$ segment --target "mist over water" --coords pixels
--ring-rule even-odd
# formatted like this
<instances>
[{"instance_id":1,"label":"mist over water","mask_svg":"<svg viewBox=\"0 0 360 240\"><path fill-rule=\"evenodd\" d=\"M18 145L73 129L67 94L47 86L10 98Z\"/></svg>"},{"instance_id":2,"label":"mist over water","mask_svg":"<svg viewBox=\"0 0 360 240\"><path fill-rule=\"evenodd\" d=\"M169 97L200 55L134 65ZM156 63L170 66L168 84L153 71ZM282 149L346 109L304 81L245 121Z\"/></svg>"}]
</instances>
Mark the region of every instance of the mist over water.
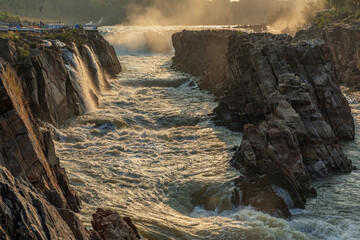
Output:
<instances>
[{"instance_id":1,"label":"mist over water","mask_svg":"<svg viewBox=\"0 0 360 240\"><path fill-rule=\"evenodd\" d=\"M132 32L138 37L147 32L154 31L169 40L172 32L181 31L181 27L110 27L101 29L107 38L115 47L124 70L116 79L110 80L111 90L102 92L100 107L70 121L58 130L57 153L62 164L66 168L71 184L83 199L82 219L89 227L92 214L98 206L107 207L117 210L121 215L132 217L142 236L151 239L331 239L357 239L360 234L360 222L356 214L360 211L358 183L360 176L359 170L347 175L336 176L325 181L316 183L319 194L318 198L310 200L306 210L297 212L292 221L278 219L249 208L234 208L230 202L234 179L239 176L239 172L229 166L229 161L234 153L230 150L235 146L240 144L242 135L214 125L208 116L217 105L214 96L198 89L193 77L170 69L173 54L171 50L165 53L151 52L151 48L131 48L116 36L126 35ZM355 141L344 145L346 152L359 167L359 138ZM360 109L356 102L352 102L353 110ZM139 46L148 45L139 40ZM192 29L205 28L199 26Z\"/></svg>"},{"instance_id":2,"label":"mist over water","mask_svg":"<svg viewBox=\"0 0 360 240\"><path fill-rule=\"evenodd\" d=\"M144 26L159 26L182 25L259 25L261 24L268 25L279 31L288 28L292 30L302 27L307 21L309 17L313 12L322 8L323 0L240 0L236 1L224 0L215 0L211 1L203 0L184 0L180 1L170 0L166 1L160 0L154 0L150 1L141 1L127 6L127 17L123 24L127 25Z\"/></svg>"}]
</instances>

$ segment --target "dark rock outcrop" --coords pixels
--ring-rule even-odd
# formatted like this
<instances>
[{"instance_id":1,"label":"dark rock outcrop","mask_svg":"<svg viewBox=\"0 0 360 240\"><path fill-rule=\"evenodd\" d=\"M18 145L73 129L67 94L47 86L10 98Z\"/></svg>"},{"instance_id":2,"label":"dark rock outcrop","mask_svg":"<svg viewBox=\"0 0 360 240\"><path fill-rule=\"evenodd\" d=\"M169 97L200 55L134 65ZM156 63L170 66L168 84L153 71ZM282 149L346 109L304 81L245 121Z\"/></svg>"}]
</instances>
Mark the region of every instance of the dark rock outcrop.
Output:
<instances>
[{"instance_id":1,"label":"dark rock outcrop","mask_svg":"<svg viewBox=\"0 0 360 240\"><path fill-rule=\"evenodd\" d=\"M103 240L140 239L136 229L129 218L122 219L118 213L107 210L98 209L94 216L93 226L95 230L89 232L81 223L77 217L71 210L64 208L57 208L49 203L43 194L22 178L14 178L12 174L4 167L0 165L0 239L7 239L47 240L56 240L60 239L73 240Z\"/></svg>"},{"instance_id":2,"label":"dark rock outcrop","mask_svg":"<svg viewBox=\"0 0 360 240\"><path fill-rule=\"evenodd\" d=\"M53 201L62 206L66 206L75 211L79 211L79 200L75 193L70 189L66 175L64 171L60 166L59 159L56 157L54 145L49 133L42 123L35 120L30 112L21 87L21 82L13 71L13 75L2 77L0 85L1 100L0 105L0 129L1 133L0 138L0 164L5 167L16 177L21 177L29 181L35 187L45 192L46 191ZM51 192L57 192L56 196Z\"/></svg>"},{"instance_id":3,"label":"dark rock outcrop","mask_svg":"<svg viewBox=\"0 0 360 240\"><path fill-rule=\"evenodd\" d=\"M339 78L340 83L342 83L352 87L360 87L360 34L359 23L354 22L350 24L338 23L334 23L324 27L320 28L313 26L307 29L299 31L294 38L293 42L304 40L308 40L321 39L325 41L329 47Z\"/></svg>"},{"instance_id":4,"label":"dark rock outcrop","mask_svg":"<svg viewBox=\"0 0 360 240\"><path fill-rule=\"evenodd\" d=\"M225 54L228 48L228 35L235 33L232 31L221 31L221 33L216 31L208 31L198 32L182 31L184 32L174 34L172 38L175 54L172 67L178 70L183 70L196 76L200 76L201 78L199 85L201 89L210 90L215 95L219 97L223 95L224 91L227 87L226 76L225 77L227 59Z\"/></svg>"},{"instance_id":5,"label":"dark rock outcrop","mask_svg":"<svg viewBox=\"0 0 360 240\"><path fill-rule=\"evenodd\" d=\"M43 194L36 189L30 184L21 178L15 179L9 171L0 165L0 233L1 239L25 239L34 240L65 239L74 240L80 238L76 238L71 230L60 215L56 208L49 203L44 197Z\"/></svg>"},{"instance_id":6,"label":"dark rock outcrop","mask_svg":"<svg viewBox=\"0 0 360 240\"><path fill-rule=\"evenodd\" d=\"M211 32L185 32L173 35L175 51L174 67L193 73L193 67L188 70L187 66L198 66L198 73L205 72L214 78L204 77L201 81L219 81L220 90L212 88L213 84L206 85L210 91L222 95L218 108L214 110L218 123L226 126L233 130L243 130L244 134L242 143L231 162L233 166L241 170L244 176L237 180L236 185L240 188L241 204L251 205L258 209L280 217L290 217L289 208L305 208L306 198L315 196L316 192L311 186L311 180L326 177L334 173L343 173L352 171L352 163L343 153L338 141L354 139L354 123L349 106L338 85L338 79L329 48L323 41L303 41L293 44L290 36L284 35ZM210 39L217 34L220 39L228 38L228 47L216 57L210 53L217 42ZM190 54L189 48L196 49L196 56L206 56L201 60ZM198 44L199 40L203 37L206 44ZM221 65L214 69L210 66L216 64ZM175 48L183 42L183 46Z\"/></svg>"},{"instance_id":7,"label":"dark rock outcrop","mask_svg":"<svg viewBox=\"0 0 360 240\"><path fill-rule=\"evenodd\" d=\"M135 240L140 239L140 237L135 226L132 223L131 218L122 218L118 213L111 210L106 210L99 208L93 215L92 225L95 231L100 235L101 239L108 240Z\"/></svg>"}]
</instances>

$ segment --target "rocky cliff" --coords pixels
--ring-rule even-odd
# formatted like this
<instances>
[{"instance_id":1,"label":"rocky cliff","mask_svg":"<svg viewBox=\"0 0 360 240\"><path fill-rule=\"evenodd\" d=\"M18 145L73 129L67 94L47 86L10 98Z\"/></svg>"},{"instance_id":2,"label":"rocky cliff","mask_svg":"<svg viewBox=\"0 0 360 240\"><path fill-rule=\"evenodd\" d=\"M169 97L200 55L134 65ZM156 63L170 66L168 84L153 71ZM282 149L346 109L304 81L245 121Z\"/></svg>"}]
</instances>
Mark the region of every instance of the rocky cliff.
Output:
<instances>
[{"instance_id":1,"label":"rocky cliff","mask_svg":"<svg viewBox=\"0 0 360 240\"><path fill-rule=\"evenodd\" d=\"M90 233L81 223L74 212L80 212L80 201L77 195L70 187L65 171L61 166L55 152L54 144L50 132L49 124L57 125L70 118L90 110L98 104L101 93L109 88L106 76L116 76L121 70L121 66L112 47L97 33L88 33L81 31L68 31L63 32L47 33L40 37L31 33L19 35L11 33L0 35L1 80L0 85L0 229L1 239L107 239L95 232ZM120 227L113 224L107 227L127 235Z\"/></svg>"},{"instance_id":2,"label":"rocky cliff","mask_svg":"<svg viewBox=\"0 0 360 240\"><path fill-rule=\"evenodd\" d=\"M360 24L355 22L349 23L347 24L334 22L334 23L322 28L319 28L315 25L307 29L299 31L294 38L293 42L304 40L323 39L329 47L339 77L338 78L340 82L351 87L360 87Z\"/></svg>"},{"instance_id":3,"label":"rocky cliff","mask_svg":"<svg viewBox=\"0 0 360 240\"><path fill-rule=\"evenodd\" d=\"M204 31L200 32L184 32L172 35L175 49L174 67L192 73L195 67L199 75L206 74L201 81L210 83L202 83L207 89L221 97L219 107L214 110L218 123L226 126L233 130L244 131L243 140L231 162L233 166L239 169L243 176L236 180L236 190L233 199L236 204L251 205L258 209L279 217L289 217L291 208L305 208L306 198L316 196L316 192L311 185L311 181L335 173L351 172L352 168L351 162L342 152L339 140L354 140L354 123L348 103L338 86L338 75L334 66L330 49L323 41L299 41L295 44L290 36L285 35L233 33ZM218 39L222 39L221 51L214 55L208 52L219 48ZM212 86L222 86L217 89Z\"/></svg>"}]
</instances>

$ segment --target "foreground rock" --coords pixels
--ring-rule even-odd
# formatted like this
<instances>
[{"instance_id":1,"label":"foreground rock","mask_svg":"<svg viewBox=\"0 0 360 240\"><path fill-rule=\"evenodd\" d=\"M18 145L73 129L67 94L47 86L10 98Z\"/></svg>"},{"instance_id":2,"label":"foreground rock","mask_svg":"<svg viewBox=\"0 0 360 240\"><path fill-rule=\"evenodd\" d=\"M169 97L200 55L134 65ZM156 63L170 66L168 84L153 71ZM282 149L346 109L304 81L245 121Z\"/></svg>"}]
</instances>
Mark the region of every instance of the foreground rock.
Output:
<instances>
[{"instance_id":1,"label":"foreground rock","mask_svg":"<svg viewBox=\"0 0 360 240\"><path fill-rule=\"evenodd\" d=\"M37 190L30 184L25 181L21 178L15 179L10 172L3 167L0 167L0 233L1 239L29 239L38 240L61 239L76 239L73 233L64 221L55 207L50 204L44 197L42 193Z\"/></svg>"},{"instance_id":2,"label":"foreground rock","mask_svg":"<svg viewBox=\"0 0 360 240\"><path fill-rule=\"evenodd\" d=\"M132 222L130 218L123 218L117 213L111 210L106 210L99 208L93 215L92 225L94 229L99 235L100 239L109 240L135 240L140 239L140 237L135 226Z\"/></svg>"},{"instance_id":3,"label":"foreground rock","mask_svg":"<svg viewBox=\"0 0 360 240\"><path fill-rule=\"evenodd\" d=\"M57 208L49 203L49 202L43 194L21 178L15 179L9 171L0 165L0 235L1 239L16 239L39 240L61 239L72 240L87 240L138 239L140 238L135 227L129 218L122 218L115 212L98 209L94 216L93 224L95 231L89 232L81 223L73 212L66 208Z\"/></svg>"},{"instance_id":4,"label":"foreground rock","mask_svg":"<svg viewBox=\"0 0 360 240\"><path fill-rule=\"evenodd\" d=\"M343 153L338 140L354 140L354 123L348 103L338 86L338 79L329 47L323 41L302 41L292 45L292 38L286 35L254 34L219 32L185 32L174 34L173 39L176 52L173 67L193 73L187 66L197 66L199 73L208 73L201 81L213 83L206 85L210 91L222 96L218 108L214 110L218 124L226 126L233 130L244 131L243 140L232 161L232 165L240 170L245 175L236 181L240 196L239 202L280 217L290 217L290 208L305 208L306 198L316 196L316 192L311 185L311 180L326 177L334 173L346 173L352 170L352 163ZM215 59L210 52L218 47L218 39L222 39L223 44L228 43L226 48L222 45L223 52L219 51ZM201 60L195 56L205 56ZM218 68L211 68L215 64ZM217 81L222 83L213 85Z\"/></svg>"}]
</instances>

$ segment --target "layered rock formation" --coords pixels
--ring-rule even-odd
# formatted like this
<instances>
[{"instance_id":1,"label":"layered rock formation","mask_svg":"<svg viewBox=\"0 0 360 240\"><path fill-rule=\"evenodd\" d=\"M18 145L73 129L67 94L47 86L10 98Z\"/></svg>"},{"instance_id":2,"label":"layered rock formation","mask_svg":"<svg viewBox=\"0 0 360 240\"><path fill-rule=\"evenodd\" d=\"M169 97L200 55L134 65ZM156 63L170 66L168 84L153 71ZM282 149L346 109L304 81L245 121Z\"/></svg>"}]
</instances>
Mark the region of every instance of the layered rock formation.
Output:
<instances>
[{"instance_id":1,"label":"layered rock formation","mask_svg":"<svg viewBox=\"0 0 360 240\"><path fill-rule=\"evenodd\" d=\"M80 239L75 237L69 226L68 226L60 215L56 208L47 201L43 194L22 178L14 178L12 174L5 168L0 165L0 193L1 197L0 202L0 233L1 239L24 239L43 240L54 239Z\"/></svg>"},{"instance_id":2,"label":"layered rock formation","mask_svg":"<svg viewBox=\"0 0 360 240\"><path fill-rule=\"evenodd\" d=\"M323 41L302 41L292 45L292 38L286 35L256 34L213 32L184 32L173 35L175 51L176 50L173 67L193 73L193 67L188 70L188 66L197 66L199 74L206 73L212 77L204 77L201 81L212 81L209 85L202 83L211 91L222 96L218 108L214 110L218 123L226 126L233 130L244 130L243 140L232 161L232 165L240 170L244 175L235 181L241 196L239 200L243 205L249 205L276 216L289 217L291 208L304 208L307 197L316 196L316 192L311 186L311 180L326 177L334 173L350 172L352 168L351 161L342 153L338 140L354 140L354 123L348 103L338 86L338 79L329 47ZM214 58L211 52L213 48L217 49L219 37L228 43L224 51ZM216 81L223 82L216 85L221 89L212 87ZM200 38L206 39L199 42L206 44L198 44ZM196 56L205 56L200 60ZM210 67L217 64L217 68Z\"/></svg>"},{"instance_id":3,"label":"layered rock formation","mask_svg":"<svg viewBox=\"0 0 360 240\"><path fill-rule=\"evenodd\" d=\"M359 23L355 23L347 24L334 22L334 23L322 28L314 26L308 29L299 31L296 35L293 41L320 39L324 40L329 47L339 78L338 78L340 82L352 87L360 87L360 36Z\"/></svg>"},{"instance_id":4,"label":"layered rock formation","mask_svg":"<svg viewBox=\"0 0 360 240\"><path fill-rule=\"evenodd\" d=\"M27 34L13 38L0 39L1 74L0 89L0 227L1 239L76 239L80 240L93 238L97 234L90 234L87 229L83 226L74 212L80 212L80 201L77 195L70 187L65 170L61 168L59 160L56 155L54 145L48 124L56 125L87 110L89 100L96 102L101 92L109 88L105 75L116 76L121 70L121 66L112 47L98 33L74 32L66 32L59 33L49 33L41 38L35 35ZM65 43L58 41L65 36ZM118 226L113 226L116 231Z\"/></svg>"}]
</instances>

